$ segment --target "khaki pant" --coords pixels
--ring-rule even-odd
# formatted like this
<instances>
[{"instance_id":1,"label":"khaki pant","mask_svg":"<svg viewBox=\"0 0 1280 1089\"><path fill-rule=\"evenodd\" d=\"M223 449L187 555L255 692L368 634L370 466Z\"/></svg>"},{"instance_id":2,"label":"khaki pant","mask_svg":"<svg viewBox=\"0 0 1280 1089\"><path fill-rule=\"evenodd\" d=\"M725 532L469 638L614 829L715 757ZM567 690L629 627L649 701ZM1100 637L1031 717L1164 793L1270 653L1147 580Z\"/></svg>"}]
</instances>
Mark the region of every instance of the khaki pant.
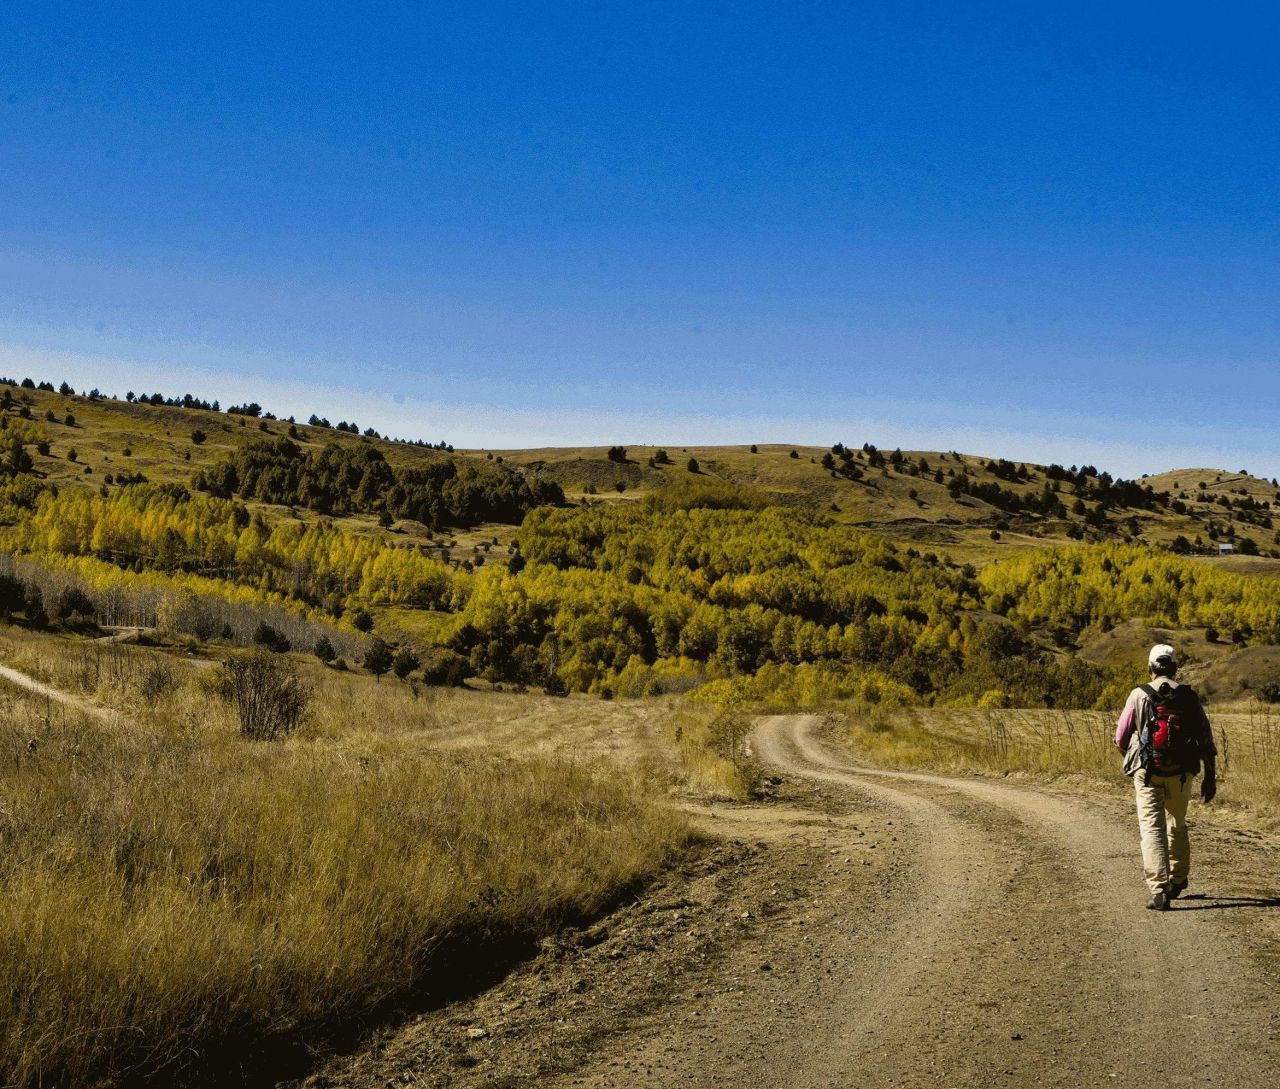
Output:
<instances>
[{"instance_id":1,"label":"khaki pant","mask_svg":"<svg viewBox=\"0 0 1280 1089\"><path fill-rule=\"evenodd\" d=\"M1134 776L1145 880L1152 894L1174 882L1187 882L1190 866L1190 844L1186 821L1187 808L1193 781L1192 776L1150 774L1140 769Z\"/></svg>"}]
</instances>

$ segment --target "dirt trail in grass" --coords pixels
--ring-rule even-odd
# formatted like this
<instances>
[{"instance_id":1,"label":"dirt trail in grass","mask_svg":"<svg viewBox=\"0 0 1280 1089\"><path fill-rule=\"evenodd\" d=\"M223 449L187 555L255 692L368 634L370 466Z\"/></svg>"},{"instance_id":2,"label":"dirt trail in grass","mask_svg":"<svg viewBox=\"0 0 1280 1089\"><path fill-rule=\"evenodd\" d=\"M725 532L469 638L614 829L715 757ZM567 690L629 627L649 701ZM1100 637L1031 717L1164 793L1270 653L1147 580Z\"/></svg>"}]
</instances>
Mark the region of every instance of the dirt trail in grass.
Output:
<instances>
[{"instance_id":1,"label":"dirt trail in grass","mask_svg":"<svg viewBox=\"0 0 1280 1089\"><path fill-rule=\"evenodd\" d=\"M313 1086L414 1086L771 1087L1158 1085L1280 1087L1280 1020L1274 995L1280 900L1274 899L1274 855L1210 826L1193 831L1208 863L1193 872L1193 894L1170 913L1146 912L1133 817L1116 795L1084 796L994 782L859 768L825 740L816 716L779 716L761 720L754 741L758 758L780 774L775 804L703 808L698 818L724 835L731 848L707 869L679 876L588 933L543 954L476 1000L422 1016L312 1080Z\"/></svg>"},{"instance_id":2,"label":"dirt trail in grass","mask_svg":"<svg viewBox=\"0 0 1280 1089\"><path fill-rule=\"evenodd\" d=\"M114 720L118 717L116 712L107 709L48 685L19 670L0 664L0 680L6 681L53 702L69 707L76 711L97 719L105 721Z\"/></svg>"}]
</instances>

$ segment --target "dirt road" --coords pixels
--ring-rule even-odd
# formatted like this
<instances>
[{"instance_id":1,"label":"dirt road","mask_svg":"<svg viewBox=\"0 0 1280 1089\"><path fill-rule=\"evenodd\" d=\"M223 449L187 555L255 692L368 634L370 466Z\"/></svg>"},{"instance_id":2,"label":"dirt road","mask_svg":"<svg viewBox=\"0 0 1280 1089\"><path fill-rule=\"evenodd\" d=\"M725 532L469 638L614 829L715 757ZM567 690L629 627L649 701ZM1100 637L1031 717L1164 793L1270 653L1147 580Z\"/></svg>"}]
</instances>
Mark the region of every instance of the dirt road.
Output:
<instances>
[{"instance_id":1,"label":"dirt road","mask_svg":"<svg viewBox=\"0 0 1280 1089\"><path fill-rule=\"evenodd\" d=\"M856 792L873 792L903 813L914 852L911 877L881 936L880 949L850 973L838 1002L854 1022L841 1028L818 1019L812 1031L830 1030L822 1055L759 1084L786 1085L1072 1085L1109 1081L1188 1085L1280 1085L1275 994L1258 959L1245 950L1239 927L1225 928L1216 909L1280 908L1265 898L1199 897L1179 903L1176 915L1142 911L1134 828L1090 807L1085 800L989 782L854 769L818 740L813 717L765 719L757 736L761 758L793 775L813 778Z\"/></svg>"},{"instance_id":2,"label":"dirt road","mask_svg":"<svg viewBox=\"0 0 1280 1089\"><path fill-rule=\"evenodd\" d=\"M690 878L673 904L670 889L622 914L601 937L549 953L469 1005L423 1016L357 1058L334 1065L312 1085L684 1087L930 1087L1122 1085L1280 1087L1280 1033L1274 961L1280 907L1258 862L1264 852L1204 828L1194 832L1209 865L1198 865L1189 897L1168 914L1145 911L1133 818L1120 798L1051 793L1031 786L862 769L825 742L813 715L763 719L754 737L758 757L781 774L782 799L772 806L715 809L706 816L749 853L734 879Z\"/></svg>"}]
</instances>

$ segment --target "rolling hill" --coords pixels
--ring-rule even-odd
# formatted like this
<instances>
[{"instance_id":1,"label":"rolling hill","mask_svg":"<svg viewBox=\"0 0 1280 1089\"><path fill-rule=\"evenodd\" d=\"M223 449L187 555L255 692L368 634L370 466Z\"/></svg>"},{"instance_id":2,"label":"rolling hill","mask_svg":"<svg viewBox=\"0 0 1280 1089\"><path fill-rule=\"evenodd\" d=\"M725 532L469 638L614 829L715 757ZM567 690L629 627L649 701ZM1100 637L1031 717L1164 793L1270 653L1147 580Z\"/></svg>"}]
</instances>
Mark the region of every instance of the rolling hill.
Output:
<instances>
[{"instance_id":1,"label":"rolling hill","mask_svg":"<svg viewBox=\"0 0 1280 1089\"><path fill-rule=\"evenodd\" d=\"M442 449L344 429L205 409L56 391L8 379L12 404L3 415L27 424L43 445L31 444L35 472L53 485L107 487L142 476L151 482L190 485L198 471L210 470L249 444L295 436L302 450L372 448L395 470L424 471L448 462L479 467L503 464L531 478L555 482L573 502L628 502L689 475L692 458L698 477L756 489L772 502L819 512L835 523L868 529L909 545L943 551L965 562L984 563L1011 549L1078 540L1136 540L1216 555L1218 542L1234 542L1237 557L1221 561L1243 571L1270 572L1280 552L1271 518L1280 493L1275 481L1218 469L1176 469L1126 486L1103 472L1014 463L992 456L942 451L886 451L836 444L832 448L786 445L600 448L554 448L498 451ZM394 525L396 537L418 541L448 538L465 550L512 539L511 525L428 526L407 518ZM371 510L343 517L356 532L382 533ZM268 518L313 516L303 507L285 513L279 504L253 504ZM1042 501L1047 486L1060 504L1051 510ZM1256 551L1265 562L1248 559Z\"/></svg>"},{"instance_id":2,"label":"rolling hill","mask_svg":"<svg viewBox=\"0 0 1280 1089\"><path fill-rule=\"evenodd\" d=\"M885 451L853 444L472 450L392 440L348 423L280 421L254 404L223 413L192 398L112 398L27 379L0 381L0 425L7 434L6 547L25 557L23 570L64 605L68 579L93 599L97 616L172 616L200 602L185 630L247 638L259 616L307 641L329 623L348 649L368 631L413 650L416 661L454 655L446 672L628 695L758 675L787 692L894 691L902 699L1059 699L1092 704L1137 652L1112 630L1137 622L1183 642L1231 694L1268 681L1272 658L1230 659L1275 641L1268 586L1248 583L1280 572L1273 516L1277 485L1244 473L1184 468L1139 481L1118 480L1092 466L1044 466L951 451ZM1191 606L1133 584L1201 582ZM1054 579L1056 600L1037 599L1035 583ZM234 583L235 608L212 603ZM691 552L693 523L711 536ZM58 491L57 501L37 502L40 489Z\"/></svg>"}]
</instances>

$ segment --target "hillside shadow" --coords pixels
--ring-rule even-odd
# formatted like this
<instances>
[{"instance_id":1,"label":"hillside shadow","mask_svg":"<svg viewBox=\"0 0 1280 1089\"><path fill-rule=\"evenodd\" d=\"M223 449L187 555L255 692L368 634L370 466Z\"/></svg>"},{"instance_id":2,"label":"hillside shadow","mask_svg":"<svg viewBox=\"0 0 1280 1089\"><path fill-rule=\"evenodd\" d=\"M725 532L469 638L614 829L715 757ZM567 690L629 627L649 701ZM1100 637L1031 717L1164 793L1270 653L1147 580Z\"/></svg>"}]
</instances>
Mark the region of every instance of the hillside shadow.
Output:
<instances>
[{"instance_id":1,"label":"hillside shadow","mask_svg":"<svg viewBox=\"0 0 1280 1089\"><path fill-rule=\"evenodd\" d=\"M1174 902L1172 910L1189 911L1280 908L1280 897L1238 896L1226 896L1201 893L1184 895Z\"/></svg>"}]
</instances>

